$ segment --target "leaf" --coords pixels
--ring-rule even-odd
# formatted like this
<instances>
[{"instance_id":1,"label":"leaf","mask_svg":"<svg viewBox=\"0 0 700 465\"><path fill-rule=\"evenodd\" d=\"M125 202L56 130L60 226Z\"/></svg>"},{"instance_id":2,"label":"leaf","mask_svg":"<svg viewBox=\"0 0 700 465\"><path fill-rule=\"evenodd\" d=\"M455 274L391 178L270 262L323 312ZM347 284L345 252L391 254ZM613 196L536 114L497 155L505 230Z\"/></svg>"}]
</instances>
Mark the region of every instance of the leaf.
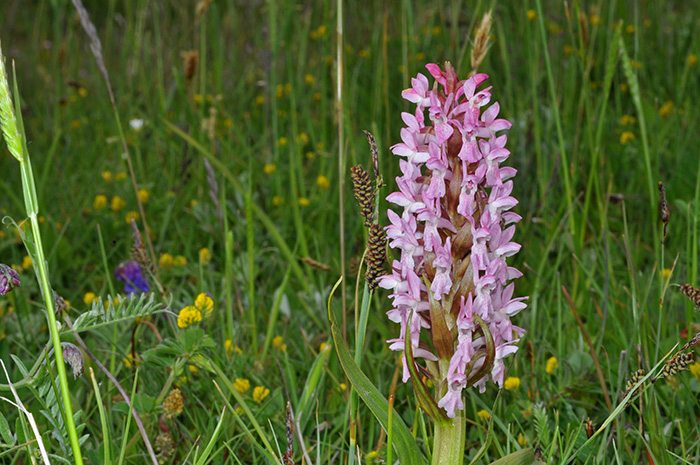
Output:
<instances>
[{"instance_id":1,"label":"leaf","mask_svg":"<svg viewBox=\"0 0 700 465\"><path fill-rule=\"evenodd\" d=\"M15 445L15 439L11 431L8 423L4 415L0 411L0 435L5 443L8 445Z\"/></svg>"},{"instance_id":2,"label":"leaf","mask_svg":"<svg viewBox=\"0 0 700 465\"><path fill-rule=\"evenodd\" d=\"M543 464L544 462L536 459L534 451L532 448L527 448L510 454L496 461L491 463L491 465L524 465Z\"/></svg>"},{"instance_id":3,"label":"leaf","mask_svg":"<svg viewBox=\"0 0 700 465\"><path fill-rule=\"evenodd\" d=\"M369 408L385 430L389 430L388 414L389 404L387 400L360 369L353 358L346 343L339 332L337 323L330 307L331 294L328 307L332 333L337 354L340 362L346 375L356 390L359 396ZM400 463L414 465L426 463L426 459L421 452L418 445L400 416L395 415L392 423L393 433L393 441Z\"/></svg>"}]
</instances>

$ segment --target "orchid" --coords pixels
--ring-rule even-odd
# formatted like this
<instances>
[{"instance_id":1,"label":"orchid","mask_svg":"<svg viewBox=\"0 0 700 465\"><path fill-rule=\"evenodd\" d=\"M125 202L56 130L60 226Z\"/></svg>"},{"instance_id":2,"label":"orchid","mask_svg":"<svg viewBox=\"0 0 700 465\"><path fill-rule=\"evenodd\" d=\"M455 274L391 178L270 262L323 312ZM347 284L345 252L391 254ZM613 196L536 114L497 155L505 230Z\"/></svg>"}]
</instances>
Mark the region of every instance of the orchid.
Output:
<instances>
[{"instance_id":1,"label":"orchid","mask_svg":"<svg viewBox=\"0 0 700 465\"><path fill-rule=\"evenodd\" d=\"M388 210L389 225L386 229L390 247L400 251L400 259L393 262L391 273L380 278L379 285L390 290L393 307L386 315L401 326L399 337L389 340L390 349L402 352L404 383L412 377L418 392L427 392L422 376L428 375L435 387L434 397L418 396L422 406L432 416L453 418L464 408L463 390L476 385L482 393L488 380L504 387L505 359L517 351L517 343L525 331L511 323L511 318L525 308L524 297L514 297L514 280L523 274L506 263L507 258L518 252L521 246L514 241L515 225L522 217L510 211L518 202L512 195L515 168L500 166L511 154L506 148L507 136L500 132L511 127L511 122L498 117L499 103L491 103L491 87L479 89L489 76L478 74L460 81L450 63L443 69L433 63L426 66L435 81L431 89L427 77L420 73L412 81L412 87L402 92L403 98L417 105L415 114L402 113L406 126L401 131L401 142L392 147L392 152L399 157L402 175L396 178L398 190L386 198L400 210ZM416 357L425 360L423 368L416 365Z\"/></svg>"}]
</instances>

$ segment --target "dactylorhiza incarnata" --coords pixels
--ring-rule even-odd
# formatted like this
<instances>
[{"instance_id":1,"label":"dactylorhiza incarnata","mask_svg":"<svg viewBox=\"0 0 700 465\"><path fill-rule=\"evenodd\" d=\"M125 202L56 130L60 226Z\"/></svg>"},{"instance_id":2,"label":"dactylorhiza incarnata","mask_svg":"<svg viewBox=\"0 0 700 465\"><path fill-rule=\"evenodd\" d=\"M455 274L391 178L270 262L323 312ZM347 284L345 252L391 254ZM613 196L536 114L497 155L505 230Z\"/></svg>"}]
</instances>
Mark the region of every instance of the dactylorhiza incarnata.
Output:
<instances>
[{"instance_id":1,"label":"dactylorhiza incarnata","mask_svg":"<svg viewBox=\"0 0 700 465\"><path fill-rule=\"evenodd\" d=\"M518 252L521 246L512 240L520 216L510 210L519 202L511 195L516 169L499 165L511 154L505 147L507 136L498 133L511 127L510 121L498 118L499 103L490 104L492 87L476 90L489 76L479 73L461 82L451 65L446 63L444 72L436 63L425 66L436 81L431 90L427 77L420 73L412 81L412 87L402 92L403 98L417 105L415 113L401 113L406 126L400 130L402 142L392 146L392 152L400 157L401 176L396 179L399 190L388 195L387 200L403 209L401 214L388 210L390 224L386 229L391 248L400 249L400 260L393 261L391 274L381 277L379 286L392 290L393 309L387 313L389 319L401 325L400 337L388 341L392 350L403 352L403 379L405 383L413 375L413 382L423 383L422 376L432 379L435 387L434 399L450 418L464 408L462 390L475 385L482 393L489 378L503 388L505 357L517 351L516 344L525 331L512 324L510 318L525 308L525 297L513 298L514 284L510 281L523 275L520 271L507 265L506 258ZM412 349L408 356L424 359L425 365L416 366L414 360L407 361L406 349ZM421 333L427 333L433 344L421 340Z\"/></svg>"}]
</instances>

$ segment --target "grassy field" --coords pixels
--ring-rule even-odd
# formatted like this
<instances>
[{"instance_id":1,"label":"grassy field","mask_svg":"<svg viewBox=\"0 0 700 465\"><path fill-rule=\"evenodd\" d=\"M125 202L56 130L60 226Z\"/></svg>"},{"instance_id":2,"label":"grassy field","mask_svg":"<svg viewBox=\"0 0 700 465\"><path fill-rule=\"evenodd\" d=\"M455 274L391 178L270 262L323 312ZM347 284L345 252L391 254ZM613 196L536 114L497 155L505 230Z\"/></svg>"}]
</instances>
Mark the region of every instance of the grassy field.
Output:
<instances>
[{"instance_id":1,"label":"grassy field","mask_svg":"<svg viewBox=\"0 0 700 465\"><path fill-rule=\"evenodd\" d=\"M479 463L489 463L521 448L539 448L546 463L700 463L700 346L684 350L695 357L689 369L651 383L666 361L700 330L700 313L678 287L685 283L698 287L700 195L699 117L700 99L700 27L698 2L525 2L343 2L341 43L337 31L337 2L196 2L88 1L84 2L99 38L109 90L72 2L64 0L32 2L5 0L0 4L0 39L12 85L17 84L38 197L38 221L52 289L68 302L60 338L85 348L85 373L68 384L85 463L172 463L278 464L287 449L287 400L295 414L293 463L337 464L387 461L387 434L355 393L338 360L328 317L329 295L341 275L346 276L330 303L357 361L384 396L394 395L393 412L404 419L423 452L430 454L432 427L418 406L411 383L400 382L400 358L386 344L399 330L385 315L392 303L382 288L363 301L361 260L367 236L352 193L350 165L373 166L363 129L376 136L382 178L379 222L387 225L385 196L395 190L400 163L388 148L400 141L401 112L414 110L400 95L427 63L452 62L462 80L469 74L473 32L486 12L492 8L491 47L481 65L503 117L514 123L507 136L520 221L514 238L523 248L508 261L525 274L516 283L516 296L529 296L528 307L513 322L526 330L516 355L507 359L507 389L469 390L465 397L467 461L489 440ZM23 285L0 299L0 356L21 399L34 418L53 463L75 463L55 381L57 365L43 362L52 348L45 302L23 239L37 241L28 223L19 164L2 143L0 150L0 261L18 270ZM38 446L23 415L7 402L0 403L1 463L29 463ZM133 254L132 217L143 235L142 253L152 258L151 297L129 299L114 271ZM625 408L626 381L640 367L650 374L641 385L644 393ZM141 434L123 397L95 360L99 361L131 397L143 428ZM664 184L671 217L665 230L659 211L659 180ZM369 308L366 330L355 331L360 307ZM4 375L0 375L2 396L12 398Z\"/></svg>"}]
</instances>

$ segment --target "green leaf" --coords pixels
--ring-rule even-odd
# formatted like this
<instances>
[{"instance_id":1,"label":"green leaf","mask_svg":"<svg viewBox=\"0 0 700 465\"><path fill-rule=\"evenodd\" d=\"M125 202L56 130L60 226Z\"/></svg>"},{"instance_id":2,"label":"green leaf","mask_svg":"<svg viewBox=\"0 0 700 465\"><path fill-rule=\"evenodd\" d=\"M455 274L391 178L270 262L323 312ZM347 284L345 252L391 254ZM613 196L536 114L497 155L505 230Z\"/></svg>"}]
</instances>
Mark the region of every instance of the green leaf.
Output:
<instances>
[{"instance_id":1,"label":"green leaf","mask_svg":"<svg viewBox=\"0 0 700 465\"><path fill-rule=\"evenodd\" d=\"M331 293L329 300L329 318L336 351L340 362L345 373L360 397L369 408L385 430L388 430L388 413L389 405L387 400L360 369L353 358L346 343L339 332L338 325L330 308ZM401 464L425 464L426 460L409 430L399 415L393 417L393 442Z\"/></svg>"},{"instance_id":2,"label":"green leaf","mask_svg":"<svg viewBox=\"0 0 700 465\"><path fill-rule=\"evenodd\" d=\"M8 445L15 445L15 440L8 423L6 419L2 413L0 413L0 435L5 443Z\"/></svg>"},{"instance_id":3,"label":"green leaf","mask_svg":"<svg viewBox=\"0 0 700 465\"><path fill-rule=\"evenodd\" d=\"M541 464L545 463L537 459L536 459L534 451L532 448L527 448L510 454L496 461L491 463L491 465L527 465Z\"/></svg>"}]
</instances>

